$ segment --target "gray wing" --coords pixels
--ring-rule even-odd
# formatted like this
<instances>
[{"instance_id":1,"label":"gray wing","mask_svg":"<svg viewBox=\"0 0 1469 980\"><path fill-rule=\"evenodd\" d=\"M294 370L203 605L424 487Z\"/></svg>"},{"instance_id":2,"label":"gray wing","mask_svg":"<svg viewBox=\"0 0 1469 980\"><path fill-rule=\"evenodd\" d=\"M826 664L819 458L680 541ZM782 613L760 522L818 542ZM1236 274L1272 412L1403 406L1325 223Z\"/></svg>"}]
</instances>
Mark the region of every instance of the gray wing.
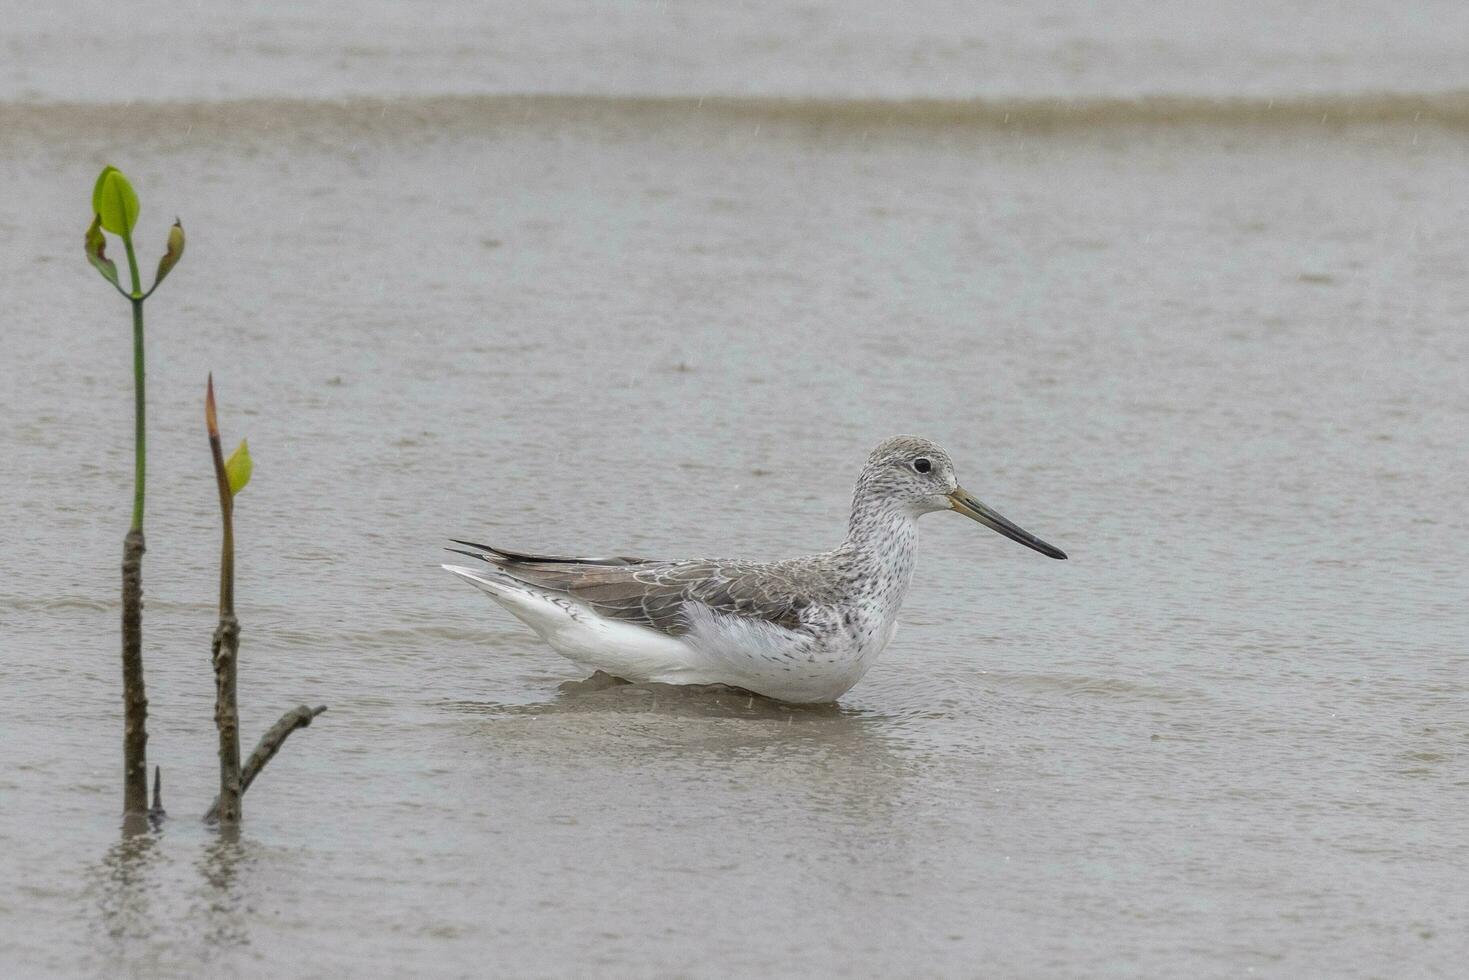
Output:
<instances>
[{"instance_id":1,"label":"gray wing","mask_svg":"<svg viewBox=\"0 0 1469 980\"><path fill-rule=\"evenodd\" d=\"M480 550L459 552L489 562L505 575L547 592L563 595L582 603L602 616L635 623L676 637L690 629L684 605L694 601L722 614L757 619L795 631L803 627L802 611L817 602L830 600L829 590L801 560L772 563L704 559L681 561L666 561L620 557L597 559L528 555L482 545L470 545Z\"/></svg>"}]
</instances>

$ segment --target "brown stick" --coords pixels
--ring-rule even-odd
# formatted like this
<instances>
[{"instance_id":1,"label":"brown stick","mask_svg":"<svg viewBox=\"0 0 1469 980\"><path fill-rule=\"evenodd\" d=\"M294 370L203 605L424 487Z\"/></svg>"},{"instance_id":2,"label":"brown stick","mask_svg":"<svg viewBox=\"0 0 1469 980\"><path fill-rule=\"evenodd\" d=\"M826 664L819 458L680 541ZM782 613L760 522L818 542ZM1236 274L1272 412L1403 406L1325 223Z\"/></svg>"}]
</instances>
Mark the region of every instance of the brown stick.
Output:
<instances>
[{"instance_id":1,"label":"brown stick","mask_svg":"<svg viewBox=\"0 0 1469 980\"><path fill-rule=\"evenodd\" d=\"M148 811L146 743L147 701L143 670L141 620L142 599L141 560L146 549L142 530L136 527L126 535L122 568L122 660L124 715L124 817L140 818Z\"/></svg>"},{"instance_id":2,"label":"brown stick","mask_svg":"<svg viewBox=\"0 0 1469 980\"><path fill-rule=\"evenodd\" d=\"M156 825L166 817L166 812L162 804L161 791L161 767L155 767L152 802L148 814L149 820Z\"/></svg>"},{"instance_id":3,"label":"brown stick","mask_svg":"<svg viewBox=\"0 0 1469 980\"><path fill-rule=\"evenodd\" d=\"M215 720L218 732L220 773L220 819L226 823L237 823L242 817L243 788L240 759L239 722L236 691L239 626L233 615L222 614L213 636L212 657L216 683Z\"/></svg>"},{"instance_id":4,"label":"brown stick","mask_svg":"<svg viewBox=\"0 0 1469 980\"><path fill-rule=\"evenodd\" d=\"M325 705L313 708L302 705L285 713L280 720L263 735L243 767L241 786L241 795L250 786L265 766L279 751L294 730L310 726L312 720L327 710ZM221 799L217 798L204 818L206 822L214 823L222 817Z\"/></svg>"},{"instance_id":5,"label":"brown stick","mask_svg":"<svg viewBox=\"0 0 1469 980\"><path fill-rule=\"evenodd\" d=\"M239 628L233 605L234 552L232 522L233 497L226 472L216 414L211 374L208 382L205 407L206 423L219 496L223 528L221 552L219 604L220 621L213 635L212 660L216 682L215 720L218 731L220 774L220 787L217 808L220 821L227 824L238 823L242 817L242 799L244 788L241 771L237 698L237 671Z\"/></svg>"}]
</instances>

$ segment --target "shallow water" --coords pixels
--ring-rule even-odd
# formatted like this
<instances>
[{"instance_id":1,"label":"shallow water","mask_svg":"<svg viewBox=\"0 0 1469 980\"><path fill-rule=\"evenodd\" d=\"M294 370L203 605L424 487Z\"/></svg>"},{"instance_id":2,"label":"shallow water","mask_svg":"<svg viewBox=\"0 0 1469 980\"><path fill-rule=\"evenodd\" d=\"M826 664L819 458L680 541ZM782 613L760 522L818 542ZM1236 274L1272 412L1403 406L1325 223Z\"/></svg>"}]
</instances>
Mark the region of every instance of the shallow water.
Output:
<instances>
[{"instance_id":1,"label":"shallow water","mask_svg":"<svg viewBox=\"0 0 1469 980\"><path fill-rule=\"evenodd\" d=\"M900 105L481 97L336 102L281 100L263 89L247 104L0 105L0 251L8 307L1 426L0 727L13 764L0 772L0 964L22 976L772 974L1094 976L1455 976L1469 955L1469 709L1465 696L1469 287L1463 274L1469 144L1462 107L1434 118L1386 101L1365 121L1212 107L1071 114ZM902 430L938 438L981 499L1072 555L1056 564L949 514L925 518L916 577L896 643L839 706L790 708L728 692L592 684L437 564L450 535L563 552L773 556L828 547L840 537L851 481L872 443ZM131 464L127 310L81 260L87 192L104 160L124 165L142 194L145 267L177 212L191 235L184 263L150 304L150 487L145 575L151 742L172 817L159 835L118 843L117 575ZM241 838L225 841L196 822L212 796L212 682L207 662L218 539L200 399L213 369L226 441L249 436L257 471L237 510L245 741L295 703L330 704L251 788Z\"/></svg>"},{"instance_id":2,"label":"shallow water","mask_svg":"<svg viewBox=\"0 0 1469 980\"><path fill-rule=\"evenodd\" d=\"M1240 0L1226 5L1202 0L1110 0L1101 6L1092 0L912 0L904 4L693 0L636 0L590 5L572 0L541 0L527 4L447 2L264 0L243 4L214 0L135 0L125 5L83 0L19 5L6 17L0 89L11 101L107 101L423 95L483 92L866 97L1095 98L1149 95L1270 96L1333 93L1453 91L1469 87L1469 7L1456 0L1418 0L1410 6L1379 0L1343 4L1320 0Z\"/></svg>"}]
</instances>

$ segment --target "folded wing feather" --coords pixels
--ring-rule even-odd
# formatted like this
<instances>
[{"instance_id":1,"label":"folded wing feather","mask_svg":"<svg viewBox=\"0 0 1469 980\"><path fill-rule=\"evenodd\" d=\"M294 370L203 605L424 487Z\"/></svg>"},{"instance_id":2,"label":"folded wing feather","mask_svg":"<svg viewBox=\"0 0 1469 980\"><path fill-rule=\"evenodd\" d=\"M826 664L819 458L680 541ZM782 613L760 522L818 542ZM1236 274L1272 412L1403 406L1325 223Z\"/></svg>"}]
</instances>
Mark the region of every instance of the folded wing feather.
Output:
<instances>
[{"instance_id":1,"label":"folded wing feather","mask_svg":"<svg viewBox=\"0 0 1469 980\"><path fill-rule=\"evenodd\" d=\"M710 560L664 561L628 557L584 558L523 554L472 542L456 541L476 550L450 549L488 562L505 575L546 592L566 596L607 617L635 623L672 636L684 635L691 627L685 604L695 602L717 613L759 620L791 631L803 628L802 610L811 605L814 598L799 588L801 578L792 564Z\"/></svg>"}]
</instances>

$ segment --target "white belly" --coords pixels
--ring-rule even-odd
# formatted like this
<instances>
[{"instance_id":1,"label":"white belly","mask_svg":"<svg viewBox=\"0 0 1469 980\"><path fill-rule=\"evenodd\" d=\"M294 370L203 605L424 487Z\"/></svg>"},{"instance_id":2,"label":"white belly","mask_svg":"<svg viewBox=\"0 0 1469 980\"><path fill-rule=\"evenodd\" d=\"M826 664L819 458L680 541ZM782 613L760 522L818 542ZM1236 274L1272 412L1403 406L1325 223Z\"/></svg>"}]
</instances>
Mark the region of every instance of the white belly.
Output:
<instances>
[{"instance_id":1,"label":"white belly","mask_svg":"<svg viewBox=\"0 0 1469 980\"><path fill-rule=\"evenodd\" d=\"M858 616L851 630L834 615L831 633L819 634L820 639L758 620L720 615L700 606L690 614L691 628L687 638L695 656L689 671L706 678L693 683L725 683L781 700L802 703L832 702L856 684L873 664L896 632L896 617L869 624Z\"/></svg>"}]
</instances>

